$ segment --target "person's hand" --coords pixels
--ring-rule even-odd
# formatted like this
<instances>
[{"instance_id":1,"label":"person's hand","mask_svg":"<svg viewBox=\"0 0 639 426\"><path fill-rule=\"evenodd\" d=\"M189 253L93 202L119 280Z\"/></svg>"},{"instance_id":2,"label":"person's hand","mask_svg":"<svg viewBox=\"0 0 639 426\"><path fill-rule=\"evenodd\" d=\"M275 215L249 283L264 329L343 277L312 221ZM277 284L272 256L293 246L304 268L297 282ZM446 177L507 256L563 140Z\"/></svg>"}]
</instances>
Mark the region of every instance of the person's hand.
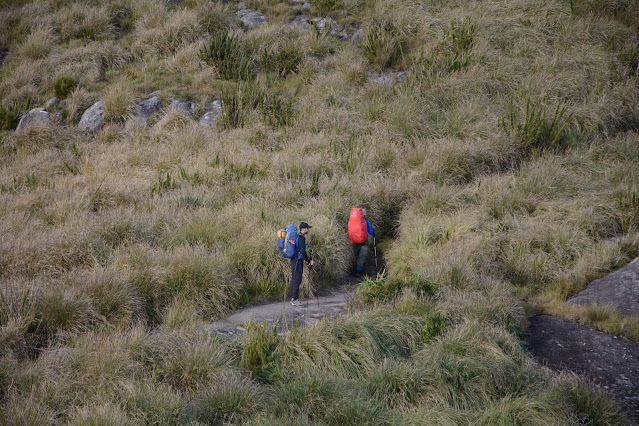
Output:
<instances>
[{"instance_id":1,"label":"person's hand","mask_svg":"<svg viewBox=\"0 0 639 426\"><path fill-rule=\"evenodd\" d=\"M311 260L310 263L311 266L314 266L314 260Z\"/></svg>"}]
</instances>

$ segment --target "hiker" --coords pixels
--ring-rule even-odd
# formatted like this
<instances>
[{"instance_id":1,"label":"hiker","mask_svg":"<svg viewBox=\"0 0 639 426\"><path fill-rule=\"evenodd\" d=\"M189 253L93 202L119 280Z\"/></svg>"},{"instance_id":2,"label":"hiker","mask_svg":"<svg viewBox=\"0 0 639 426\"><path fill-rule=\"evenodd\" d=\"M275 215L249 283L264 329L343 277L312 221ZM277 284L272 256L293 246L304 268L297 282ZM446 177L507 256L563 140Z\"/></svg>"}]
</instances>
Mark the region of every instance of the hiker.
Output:
<instances>
[{"instance_id":1,"label":"hiker","mask_svg":"<svg viewBox=\"0 0 639 426\"><path fill-rule=\"evenodd\" d=\"M368 254L368 248L370 240L370 235L373 235L374 229L369 220L365 218L366 214L365 209L357 208L352 208L348 226L348 234L351 241L355 244L355 248L357 255L357 261L355 269L355 273L361 273Z\"/></svg>"},{"instance_id":2,"label":"hiker","mask_svg":"<svg viewBox=\"0 0 639 426\"><path fill-rule=\"evenodd\" d=\"M290 259L291 269L291 282L290 286L291 298L291 305L300 307L301 303L299 300L299 288L302 281L303 270L304 262L308 262L311 267L314 266L314 262L312 258L309 257L306 251L306 240L305 235L308 234L309 230L312 226L305 222L301 222L299 226L299 232L297 240L298 255Z\"/></svg>"}]
</instances>

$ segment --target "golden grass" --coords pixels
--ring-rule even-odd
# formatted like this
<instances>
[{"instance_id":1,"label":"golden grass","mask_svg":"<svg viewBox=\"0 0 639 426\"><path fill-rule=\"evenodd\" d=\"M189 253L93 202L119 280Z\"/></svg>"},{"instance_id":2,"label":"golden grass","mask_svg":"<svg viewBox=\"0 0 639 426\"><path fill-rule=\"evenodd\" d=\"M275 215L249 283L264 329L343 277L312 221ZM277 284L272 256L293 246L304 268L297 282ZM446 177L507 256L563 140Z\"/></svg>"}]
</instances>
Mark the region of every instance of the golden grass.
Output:
<instances>
[{"instance_id":1,"label":"golden grass","mask_svg":"<svg viewBox=\"0 0 639 426\"><path fill-rule=\"evenodd\" d=\"M77 79L80 85L60 106L69 128L41 127L19 135L0 133L0 235L0 289L10 308L1 319L0 354L16 367L0 373L1 407L8 423L172 423L204 421L276 424L281 418L294 423L364 423L371 418L389 423L498 424L513 420L532 425L583 417L583 400L613 419L616 411L586 385L535 368L517 348L527 309L572 318L636 340L638 321L601 307L577 308L563 303L590 281L627 262L637 253L636 179L638 108L633 52L637 32L608 10L595 13L582 1L574 15L565 2L420 2L397 0L322 2L316 6L344 24L360 26L368 33L387 26L394 29L395 59L380 54L379 64L407 71L408 81L387 87L367 80L374 67L359 45L282 28L295 14L286 4L259 0L246 3L266 13L270 24L251 30L239 29L232 9L218 2L195 0L172 6L152 0L84 4L40 1L3 7L0 17L0 47L10 50L0 70L0 96L3 107L31 99L33 108L52 96L54 81L63 74ZM416 273L439 284L439 294L426 301L406 291L388 310L367 312L278 336L278 361L255 381L238 364L245 342L223 344L201 333L201 325L247 303L286 298L290 268L275 249L275 230L305 220L314 226L307 240L315 255L318 285L340 284L354 262L345 230L351 206L366 207L390 275L401 280ZM298 69L283 76L256 68L256 89L292 101L295 119L277 130L270 127L257 108L247 107L243 129L204 129L194 121L230 85L198 57L202 46L219 30L231 30L244 42L246 53L259 64L265 49L295 48L302 54ZM522 116L529 101L549 113L566 104L570 116L559 147L541 153L526 149L519 135L498 126L512 109ZM122 126L136 100L158 89L165 106L176 96L197 102L196 118L173 110L151 118L150 127ZM110 123L96 136L83 135L73 127L96 99L104 99ZM421 324L431 310L446 316L449 326L441 336L423 343ZM462 26L475 28L472 42L458 58ZM125 10L130 29L116 28L113 10ZM631 237L615 244L605 240L624 235ZM41 328L32 328L35 317L43 319Z\"/></svg>"}]
</instances>

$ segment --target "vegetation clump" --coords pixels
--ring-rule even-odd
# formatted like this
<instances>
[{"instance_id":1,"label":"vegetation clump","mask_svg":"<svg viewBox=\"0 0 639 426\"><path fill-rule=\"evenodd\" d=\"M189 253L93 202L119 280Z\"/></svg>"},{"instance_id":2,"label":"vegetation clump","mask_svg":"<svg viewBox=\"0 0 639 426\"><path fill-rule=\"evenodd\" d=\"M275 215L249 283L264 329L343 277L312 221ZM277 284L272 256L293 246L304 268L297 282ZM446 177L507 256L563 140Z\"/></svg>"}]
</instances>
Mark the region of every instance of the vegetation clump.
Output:
<instances>
[{"instance_id":1,"label":"vegetation clump","mask_svg":"<svg viewBox=\"0 0 639 426\"><path fill-rule=\"evenodd\" d=\"M227 32L221 31L214 34L209 44L204 46L200 52L200 58L207 63L216 67L217 71L222 78L230 80L246 81L251 79L254 75L254 61L250 56L246 54L238 36L230 35Z\"/></svg>"},{"instance_id":2,"label":"vegetation clump","mask_svg":"<svg viewBox=\"0 0 639 426\"><path fill-rule=\"evenodd\" d=\"M308 32L287 25L298 12L287 2L252 0L246 4L267 16L267 23L256 28L240 27L234 7L213 0L157 1L0 1L0 421L9 424L309 424L620 424L625 420L611 397L581 378L540 368L520 346L527 314L548 311L637 341L637 321L607 307L576 308L565 302L589 282L627 263L639 253L637 177L639 116L637 75L639 18L634 1L521 1L440 2L323 0L312 2L312 13L338 21L339 30L314 23ZM314 289L343 284L352 266L352 245L345 230L352 206L364 206L375 231L378 260L389 273L363 278L347 314L298 327L250 325L243 339L221 339L206 332L206 325L243 306L287 298L291 267L274 246L274 233L286 224L308 221L314 228L307 241L315 259ZM13 132L21 115L48 100L53 92L62 100L49 125ZM193 112L170 110L139 120L140 98L156 92L166 109L168 98L188 99L197 105ZM76 127L85 111L98 100L105 101L105 127L93 135ZM211 111L213 128L195 119ZM220 112L207 106L219 99Z\"/></svg>"}]
</instances>

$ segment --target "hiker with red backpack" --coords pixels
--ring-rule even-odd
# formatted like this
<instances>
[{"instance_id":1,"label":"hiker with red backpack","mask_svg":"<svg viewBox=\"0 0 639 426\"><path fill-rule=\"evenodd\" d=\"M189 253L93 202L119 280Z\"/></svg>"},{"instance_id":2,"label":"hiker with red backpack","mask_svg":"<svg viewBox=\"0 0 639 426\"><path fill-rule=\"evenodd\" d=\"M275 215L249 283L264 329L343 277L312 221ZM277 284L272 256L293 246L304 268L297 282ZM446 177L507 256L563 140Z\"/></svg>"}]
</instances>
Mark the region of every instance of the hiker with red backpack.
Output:
<instances>
[{"instance_id":1,"label":"hiker with red backpack","mask_svg":"<svg viewBox=\"0 0 639 426\"><path fill-rule=\"evenodd\" d=\"M370 238L369 236L374 234L374 229L369 220L365 218L366 213L364 209L360 208L352 208L348 225L348 235L350 240L355 244L357 255L357 263L355 269L355 273L362 273L364 265L368 252Z\"/></svg>"},{"instance_id":2,"label":"hiker with red backpack","mask_svg":"<svg viewBox=\"0 0 639 426\"><path fill-rule=\"evenodd\" d=\"M307 254L306 247L306 236L312 226L305 222L301 222L299 226L299 232L294 224L289 224L286 228L286 230L282 229L278 231L278 247L283 256L290 259L291 269L291 282L290 287L291 299L290 303L294 306L300 306L299 295L299 288L302 281L304 261L309 263L311 267L314 266L314 260Z\"/></svg>"}]
</instances>

